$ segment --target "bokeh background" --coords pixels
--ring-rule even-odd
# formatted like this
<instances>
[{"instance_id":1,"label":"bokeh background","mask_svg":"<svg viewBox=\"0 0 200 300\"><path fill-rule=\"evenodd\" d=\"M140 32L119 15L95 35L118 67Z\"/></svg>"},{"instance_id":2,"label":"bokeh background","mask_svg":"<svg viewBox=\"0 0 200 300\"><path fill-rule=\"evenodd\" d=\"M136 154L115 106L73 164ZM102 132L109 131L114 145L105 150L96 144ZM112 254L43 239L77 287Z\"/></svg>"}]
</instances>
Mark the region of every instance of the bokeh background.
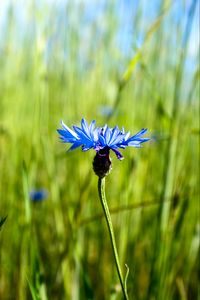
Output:
<instances>
[{"instance_id":1,"label":"bokeh background","mask_svg":"<svg viewBox=\"0 0 200 300\"><path fill-rule=\"evenodd\" d=\"M0 243L0 299L5 300L53 300L122 299L108 234L97 191L97 178L92 170L93 150L83 153L80 149L66 153L67 145L60 143L56 130L62 119L68 126L80 124L82 116L89 121L95 119L99 127L106 123L111 127L118 125L133 134L145 127L149 128L148 135L152 139L140 149L128 148L123 152L125 159L121 162L112 154L113 170L106 180L107 199L111 211L123 273L126 273L125 263L129 266L128 289L131 300L190 300L199 299L198 277L199 259L199 20L199 0L155 0L151 1L123 0L58 0L42 0L16 1L0 0L0 216L1 220Z\"/></svg>"}]
</instances>

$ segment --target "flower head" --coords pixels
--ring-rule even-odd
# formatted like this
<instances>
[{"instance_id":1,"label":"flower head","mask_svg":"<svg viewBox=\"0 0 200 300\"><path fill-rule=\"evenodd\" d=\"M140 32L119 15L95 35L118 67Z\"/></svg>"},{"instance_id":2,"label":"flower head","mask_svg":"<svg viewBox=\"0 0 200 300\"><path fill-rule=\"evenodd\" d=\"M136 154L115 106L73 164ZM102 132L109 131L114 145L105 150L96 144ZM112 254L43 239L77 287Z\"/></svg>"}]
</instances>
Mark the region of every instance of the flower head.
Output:
<instances>
[{"instance_id":1,"label":"flower head","mask_svg":"<svg viewBox=\"0 0 200 300\"><path fill-rule=\"evenodd\" d=\"M46 199L48 195L47 191L44 189L41 189L37 190L32 190L29 194L31 201L36 202L40 202Z\"/></svg>"},{"instance_id":2,"label":"flower head","mask_svg":"<svg viewBox=\"0 0 200 300\"><path fill-rule=\"evenodd\" d=\"M65 125L63 121L61 122L62 128L57 130L60 136L60 139L65 143L73 144L72 145L69 150L73 150L81 146L83 151L86 151L93 148L100 156L109 154L109 150L114 151L118 159L121 160L124 158L118 149L124 149L128 146L137 147L141 147L141 144L149 140L149 138L142 137L147 131L147 129L141 129L139 132L132 136L130 136L130 132L125 132L123 127L121 131L117 125L113 128L109 128L106 124L102 127L95 127L95 119L89 125L84 118L81 122L81 127L73 126L73 129L71 129ZM104 155L104 149L106 150Z\"/></svg>"}]
</instances>

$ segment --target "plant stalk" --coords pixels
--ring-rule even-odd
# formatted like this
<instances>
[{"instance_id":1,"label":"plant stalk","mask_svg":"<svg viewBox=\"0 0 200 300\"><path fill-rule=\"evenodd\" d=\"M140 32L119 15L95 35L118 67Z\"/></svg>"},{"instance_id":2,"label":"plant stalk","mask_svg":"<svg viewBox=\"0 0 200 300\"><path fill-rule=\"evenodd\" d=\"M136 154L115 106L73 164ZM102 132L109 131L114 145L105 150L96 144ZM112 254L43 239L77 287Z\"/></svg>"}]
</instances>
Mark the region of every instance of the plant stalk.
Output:
<instances>
[{"instance_id":1,"label":"plant stalk","mask_svg":"<svg viewBox=\"0 0 200 300\"><path fill-rule=\"evenodd\" d=\"M113 227L111 217L107 203L106 199L105 190L105 176L104 178L100 178L99 176L98 185L98 190L100 199L103 209L107 224L109 232L112 248L115 262L119 279L124 297L125 300L129 300L126 287L126 282L124 282L120 266L117 249L115 239Z\"/></svg>"}]
</instances>

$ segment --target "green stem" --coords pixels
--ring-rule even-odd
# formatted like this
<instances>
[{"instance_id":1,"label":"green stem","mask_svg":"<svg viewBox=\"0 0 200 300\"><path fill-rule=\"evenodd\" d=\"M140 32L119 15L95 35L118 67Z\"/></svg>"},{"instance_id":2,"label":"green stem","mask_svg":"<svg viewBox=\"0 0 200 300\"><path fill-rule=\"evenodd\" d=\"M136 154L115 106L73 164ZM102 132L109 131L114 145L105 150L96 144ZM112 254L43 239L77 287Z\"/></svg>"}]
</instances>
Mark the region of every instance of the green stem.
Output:
<instances>
[{"instance_id":1,"label":"green stem","mask_svg":"<svg viewBox=\"0 0 200 300\"><path fill-rule=\"evenodd\" d=\"M103 209L105 216L109 232L111 243L115 261L116 266L118 275L125 300L129 300L126 288L126 281L124 284L124 282L121 270L118 256L115 239L112 222L109 210L106 199L105 192L105 178L100 178L99 176L98 185L98 189L99 195Z\"/></svg>"}]
</instances>

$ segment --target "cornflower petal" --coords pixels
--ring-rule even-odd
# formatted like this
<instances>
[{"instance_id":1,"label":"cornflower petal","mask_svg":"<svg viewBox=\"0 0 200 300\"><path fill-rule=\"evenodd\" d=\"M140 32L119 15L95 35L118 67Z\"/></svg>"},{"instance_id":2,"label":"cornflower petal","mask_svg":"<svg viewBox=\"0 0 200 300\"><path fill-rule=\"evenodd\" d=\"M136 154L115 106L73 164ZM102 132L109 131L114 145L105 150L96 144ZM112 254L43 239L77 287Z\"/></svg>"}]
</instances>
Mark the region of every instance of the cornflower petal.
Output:
<instances>
[{"instance_id":1,"label":"cornflower petal","mask_svg":"<svg viewBox=\"0 0 200 300\"><path fill-rule=\"evenodd\" d=\"M87 121L83 118L81 122L82 129L85 134L89 137L90 137L89 127L88 126Z\"/></svg>"},{"instance_id":2,"label":"cornflower petal","mask_svg":"<svg viewBox=\"0 0 200 300\"><path fill-rule=\"evenodd\" d=\"M141 142L137 141L131 141L126 145L128 146L132 146L138 148L142 147L141 146Z\"/></svg>"},{"instance_id":3,"label":"cornflower petal","mask_svg":"<svg viewBox=\"0 0 200 300\"><path fill-rule=\"evenodd\" d=\"M60 129L57 130L60 135L60 139L64 141L68 142L72 143L70 142L76 141L76 138L74 137L69 133L64 130Z\"/></svg>"},{"instance_id":4,"label":"cornflower petal","mask_svg":"<svg viewBox=\"0 0 200 300\"><path fill-rule=\"evenodd\" d=\"M116 155L119 160L123 160L124 158L122 154L115 148L111 148L112 151L115 152Z\"/></svg>"},{"instance_id":5,"label":"cornflower petal","mask_svg":"<svg viewBox=\"0 0 200 300\"><path fill-rule=\"evenodd\" d=\"M106 131L108 127L106 123L102 129L102 135L104 136Z\"/></svg>"},{"instance_id":6,"label":"cornflower petal","mask_svg":"<svg viewBox=\"0 0 200 300\"><path fill-rule=\"evenodd\" d=\"M130 134L130 132L129 130L126 134L125 132L125 135L124 139L125 141L129 138Z\"/></svg>"},{"instance_id":7,"label":"cornflower petal","mask_svg":"<svg viewBox=\"0 0 200 300\"><path fill-rule=\"evenodd\" d=\"M94 120L90 123L89 128L90 135L93 135L95 127L96 121Z\"/></svg>"},{"instance_id":8,"label":"cornflower petal","mask_svg":"<svg viewBox=\"0 0 200 300\"><path fill-rule=\"evenodd\" d=\"M105 140L107 144L109 144L111 133L109 128L107 126L104 136L105 136Z\"/></svg>"},{"instance_id":9,"label":"cornflower petal","mask_svg":"<svg viewBox=\"0 0 200 300\"><path fill-rule=\"evenodd\" d=\"M99 128L95 128L93 131L93 134L94 142L97 142L99 137Z\"/></svg>"},{"instance_id":10,"label":"cornflower petal","mask_svg":"<svg viewBox=\"0 0 200 300\"><path fill-rule=\"evenodd\" d=\"M77 139L78 137L76 133L72 130L62 121L61 120L61 124L64 130L69 133L74 137Z\"/></svg>"},{"instance_id":11,"label":"cornflower petal","mask_svg":"<svg viewBox=\"0 0 200 300\"><path fill-rule=\"evenodd\" d=\"M125 140L125 144L128 146L131 146L138 147L139 144L145 142L149 140L149 138L142 138L141 136L147 132L147 129L143 129L139 131L139 132L128 139Z\"/></svg>"},{"instance_id":12,"label":"cornflower petal","mask_svg":"<svg viewBox=\"0 0 200 300\"><path fill-rule=\"evenodd\" d=\"M137 140L133 140L128 142L127 145L128 146L132 146L137 147L139 145L140 148L141 146L141 144L149 140L148 138L142 138L144 139Z\"/></svg>"},{"instance_id":13,"label":"cornflower petal","mask_svg":"<svg viewBox=\"0 0 200 300\"><path fill-rule=\"evenodd\" d=\"M112 142L113 144L116 138L119 133L119 130L117 125L116 127L115 127L111 130L112 132L110 138L109 145L112 145Z\"/></svg>"},{"instance_id":14,"label":"cornflower petal","mask_svg":"<svg viewBox=\"0 0 200 300\"><path fill-rule=\"evenodd\" d=\"M142 135L146 133L147 132L147 128L142 128L139 132L134 135L133 137L137 137Z\"/></svg>"},{"instance_id":15,"label":"cornflower petal","mask_svg":"<svg viewBox=\"0 0 200 300\"><path fill-rule=\"evenodd\" d=\"M82 144L86 144L84 143L89 144L87 143L92 144L93 144L93 142L91 138L86 134L88 133L86 133L80 128L76 126L73 126L73 127L75 131L78 135L80 139L82 142Z\"/></svg>"},{"instance_id":16,"label":"cornflower petal","mask_svg":"<svg viewBox=\"0 0 200 300\"><path fill-rule=\"evenodd\" d=\"M106 146L106 142L104 136L100 134L99 137L99 141L100 145L102 148Z\"/></svg>"},{"instance_id":17,"label":"cornflower petal","mask_svg":"<svg viewBox=\"0 0 200 300\"><path fill-rule=\"evenodd\" d=\"M120 131L114 140L111 145L117 145L123 143L124 139L124 136Z\"/></svg>"},{"instance_id":18,"label":"cornflower petal","mask_svg":"<svg viewBox=\"0 0 200 300\"><path fill-rule=\"evenodd\" d=\"M94 148L92 146L84 145L82 145L82 151L85 151L83 152L90 150L88 149Z\"/></svg>"},{"instance_id":19,"label":"cornflower petal","mask_svg":"<svg viewBox=\"0 0 200 300\"><path fill-rule=\"evenodd\" d=\"M122 132L121 130L122 134L125 134L125 130L123 126L122 128Z\"/></svg>"},{"instance_id":20,"label":"cornflower petal","mask_svg":"<svg viewBox=\"0 0 200 300\"><path fill-rule=\"evenodd\" d=\"M75 141L71 147L70 147L68 151L70 151L74 150L82 145L82 142L78 141L76 141L76 143Z\"/></svg>"}]
</instances>

